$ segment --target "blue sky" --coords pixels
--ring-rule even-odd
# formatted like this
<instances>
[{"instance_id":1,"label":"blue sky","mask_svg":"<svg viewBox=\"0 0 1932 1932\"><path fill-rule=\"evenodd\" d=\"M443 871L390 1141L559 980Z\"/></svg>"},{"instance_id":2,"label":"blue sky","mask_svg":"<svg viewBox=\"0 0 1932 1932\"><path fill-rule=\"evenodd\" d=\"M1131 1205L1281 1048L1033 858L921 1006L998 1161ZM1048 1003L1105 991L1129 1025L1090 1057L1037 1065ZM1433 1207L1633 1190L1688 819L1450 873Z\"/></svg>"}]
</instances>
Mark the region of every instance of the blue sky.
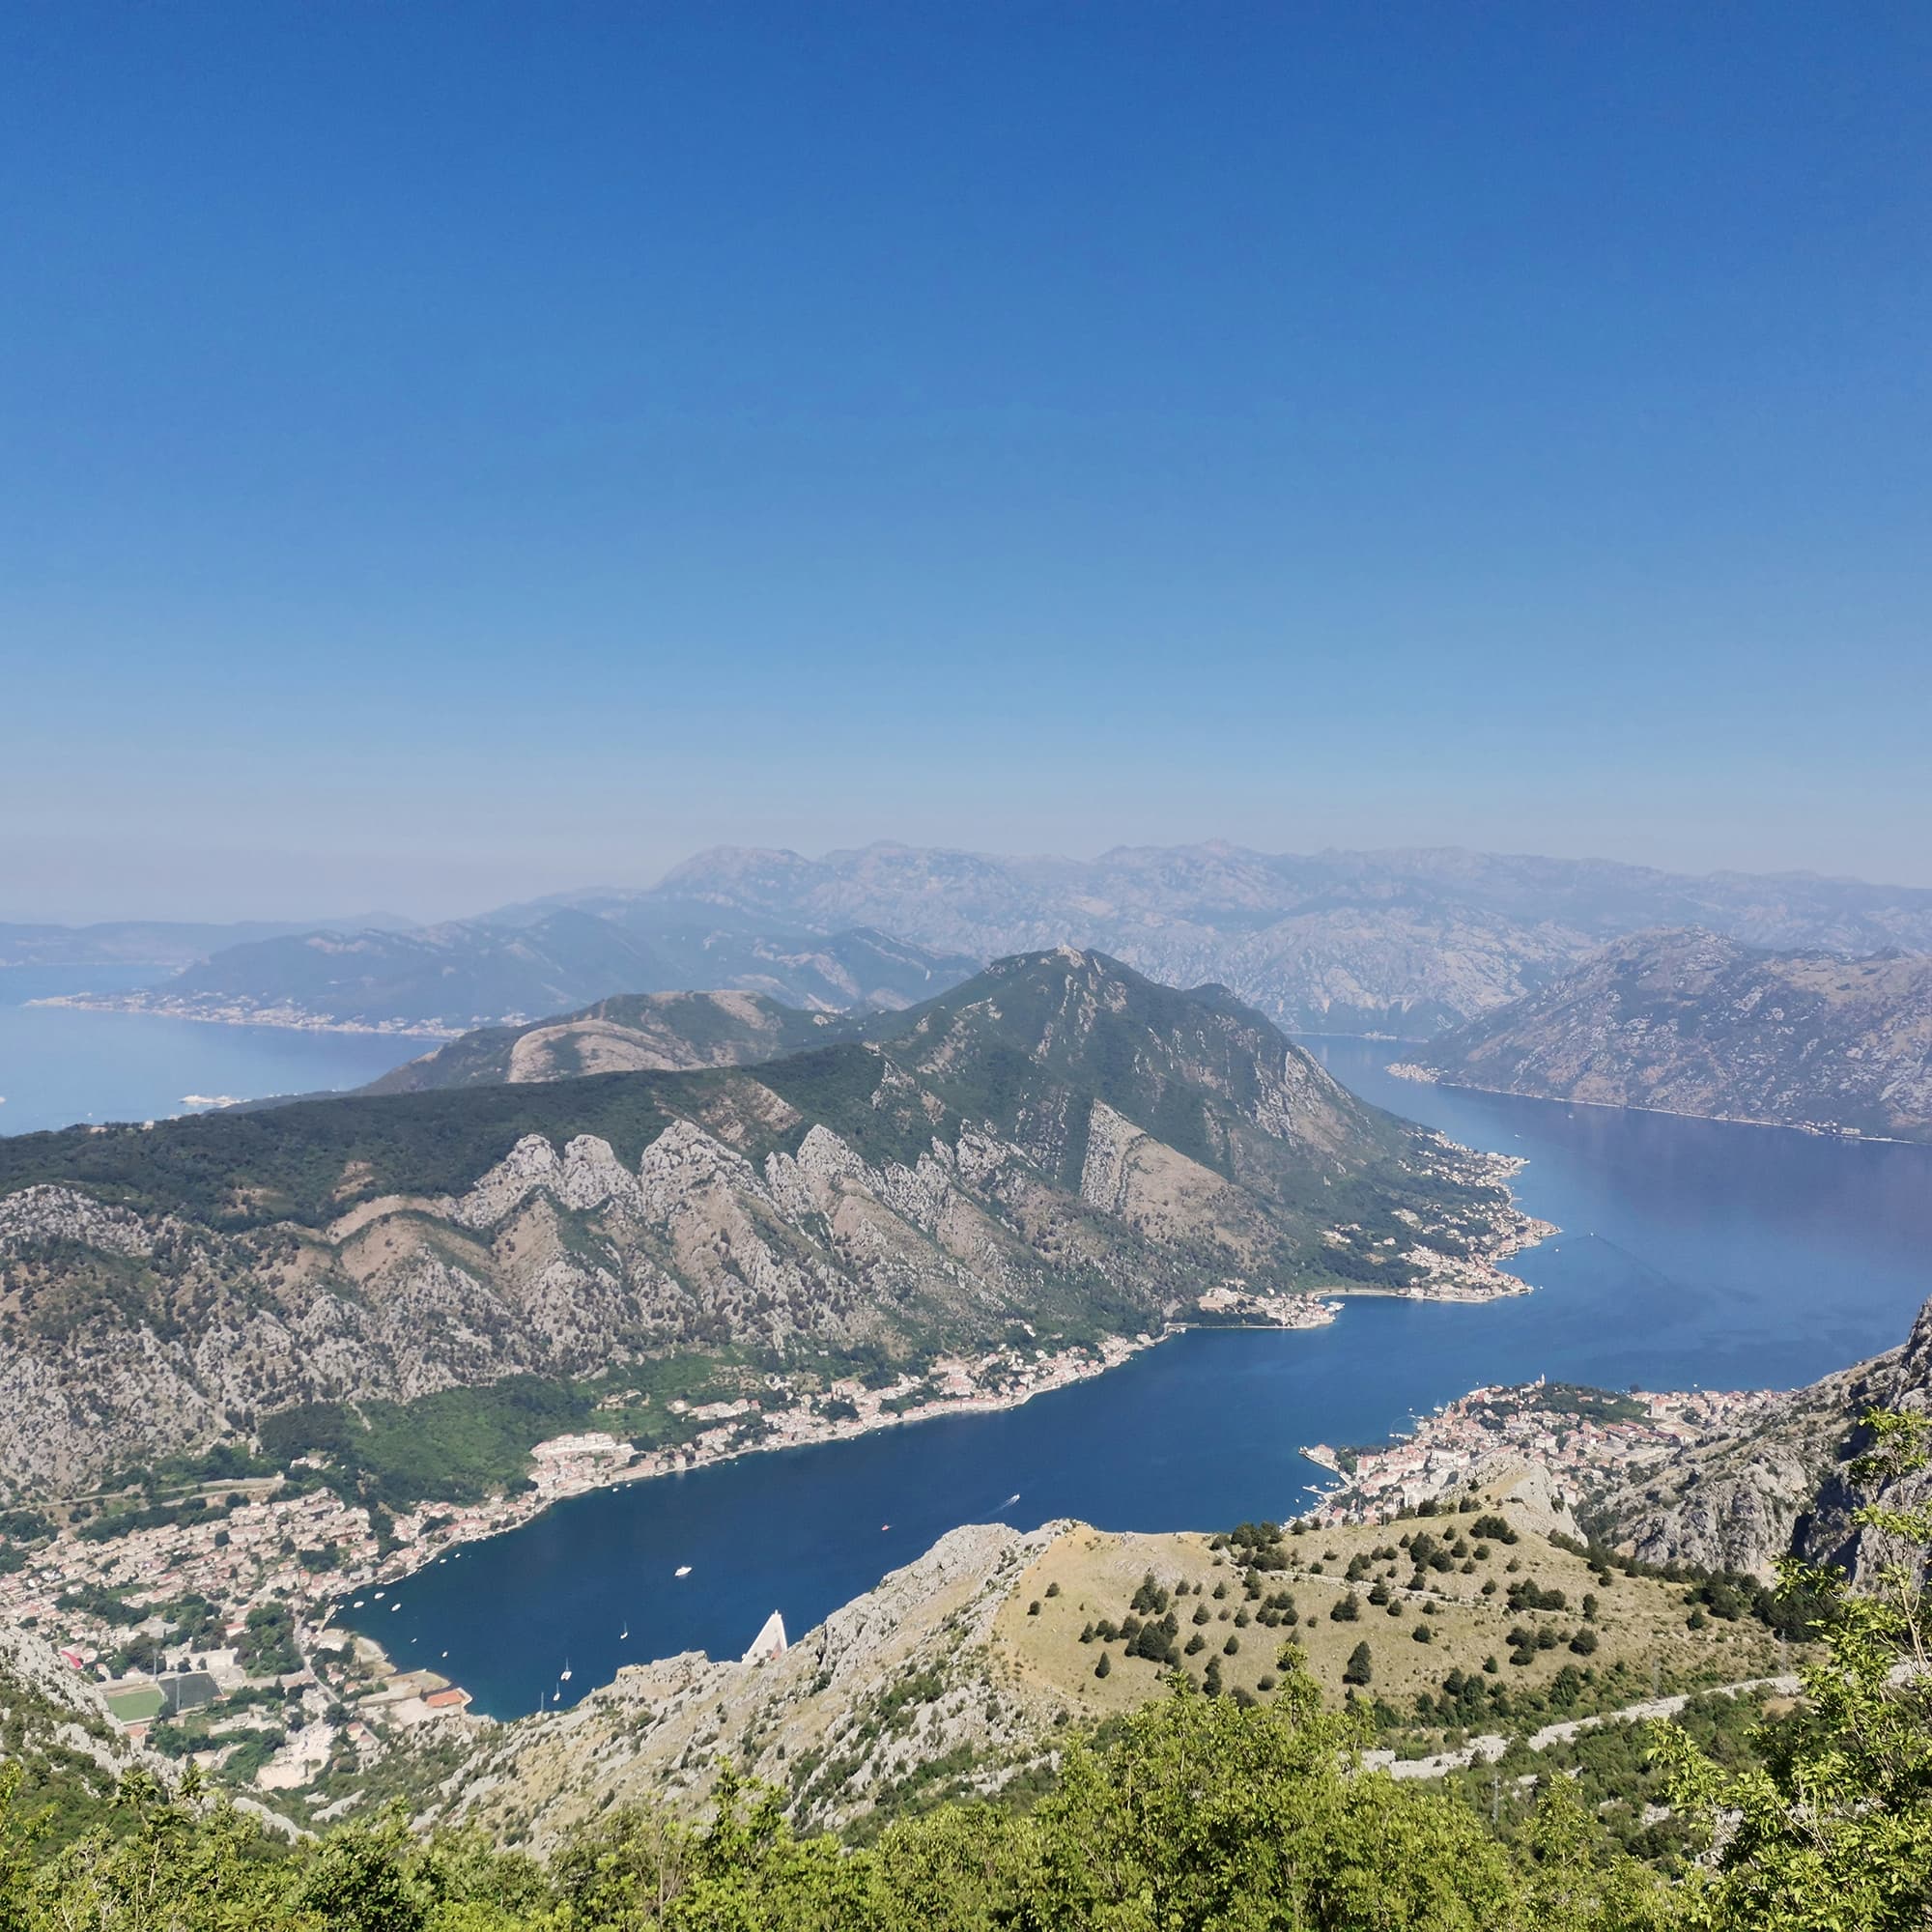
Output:
<instances>
[{"instance_id":1,"label":"blue sky","mask_svg":"<svg viewBox=\"0 0 1932 1932\"><path fill-rule=\"evenodd\" d=\"M1219 836L1268 849L1427 841L1932 882L1932 14L1922 7L695 4L20 4L0 18L0 915L306 915L380 903L429 916L592 880L638 882L713 841L824 847L876 837L1035 851Z\"/></svg>"}]
</instances>

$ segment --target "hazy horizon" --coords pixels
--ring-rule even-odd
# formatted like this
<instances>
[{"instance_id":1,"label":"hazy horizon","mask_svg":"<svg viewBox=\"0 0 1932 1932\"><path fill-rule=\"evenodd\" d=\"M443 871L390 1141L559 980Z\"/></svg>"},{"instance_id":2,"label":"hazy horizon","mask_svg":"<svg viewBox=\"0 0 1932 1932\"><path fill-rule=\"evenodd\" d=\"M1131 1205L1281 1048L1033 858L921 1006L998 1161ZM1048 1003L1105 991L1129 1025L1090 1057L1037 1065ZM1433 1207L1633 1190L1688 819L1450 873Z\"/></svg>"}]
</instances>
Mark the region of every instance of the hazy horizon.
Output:
<instances>
[{"instance_id":1,"label":"hazy horizon","mask_svg":"<svg viewBox=\"0 0 1932 1932\"><path fill-rule=\"evenodd\" d=\"M808 850L772 842L696 846L648 875L574 878L419 911L411 904L354 894L308 905L282 896L287 886L278 885L273 898L196 901L133 899L65 917L0 898L0 923L43 923L78 926L119 921L173 921L189 923L308 923L345 926L366 917L402 919L422 926L459 921L527 902L611 892L653 891L686 862L719 850L778 852L816 863L869 849L927 850L995 860L1080 866L1095 864L1117 852L1221 849L1264 858L1317 858L1328 853L1369 856L1439 851L1507 859L1548 859L1583 865L1643 866L1641 862L1601 852L1571 853L1478 847L1436 840L1410 840L1383 845L1332 844L1271 848L1229 838L1118 841L1087 851L1011 850L881 838ZM1906 890L1932 889L1932 880L1891 879L1801 867L1709 867L1698 868L1647 866L1643 868L1691 879L1736 874L1767 878L1806 878Z\"/></svg>"},{"instance_id":2,"label":"hazy horizon","mask_svg":"<svg viewBox=\"0 0 1932 1932\"><path fill-rule=\"evenodd\" d=\"M431 920L595 881L642 882L709 844L852 847L875 836L994 853L1230 838L1264 851L1443 843L1653 865L1931 884L1932 386L1929 383L1932 18L1923 9L1673 11L1160 5L635 9L76 4L0 18L2 234L20 273L0 321L0 905L19 917L305 918L381 907Z\"/></svg>"}]
</instances>

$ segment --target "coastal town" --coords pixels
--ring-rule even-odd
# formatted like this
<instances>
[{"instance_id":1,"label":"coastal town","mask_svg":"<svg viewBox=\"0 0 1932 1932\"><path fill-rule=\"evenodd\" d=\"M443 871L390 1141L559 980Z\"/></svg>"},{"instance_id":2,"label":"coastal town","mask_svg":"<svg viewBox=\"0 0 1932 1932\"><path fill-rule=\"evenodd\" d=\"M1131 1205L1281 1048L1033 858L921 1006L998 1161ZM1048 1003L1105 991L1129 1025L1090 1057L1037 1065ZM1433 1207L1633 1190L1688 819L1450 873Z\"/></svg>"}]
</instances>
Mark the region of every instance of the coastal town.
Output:
<instances>
[{"instance_id":1,"label":"coastal town","mask_svg":"<svg viewBox=\"0 0 1932 1932\"><path fill-rule=\"evenodd\" d=\"M531 1445L525 1478L474 1502L427 1501L392 1513L369 1508L319 1455L293 1457L284 1474L209 1478L193 1495L107 1521L83 1503L0 1577L0 1618L47 1636L69 1666L98 1684L131 1740L152 1739L251 1789L314 1798L330 1778L375 1761L401 1732L476 1724L468 1690L435 1670L403 1668L385 1653L377 1621L406 1577L469 1542L503 1533L569 1496L697 1468L754 1452L833 1441L920 1418L1000 1410L1102 1373L1190 1324L1309 1329L1335 1321L1350 1291L1465 1301L1526 1291L1490 1258L1446 1259L1421 1243L1390 1245L1390 1259L1433 1263L1391 1291L1350 1287L1325 1295L1287 1293L1233 1276L1200 1293L1185 1321L1053 1349L1023 1333L1010 1345L974 1357L947 1356L892 1378L747 1375L736 1389L665 1400L665 1429L640 1443L620 1415ZM1544 1227L1523 1217L1511 1248L1541 1237ZM600 1406L619 1411L638 1399L615 1394ZM1331 1237L1346 1246L1361 1230L1343 1226Z\"/></svg>"},{"instance_id":2,"label":"coastal town","mask_svg":"<svg viewBox=\"0 0 1932 1932\"><path fill-rule=\"evenodd\" d=\"M1385 1448L1352 1451L1320 1443L1303 1448L1303 1456L1344 1479L1313 1507L1308 1519L1323 1523L1358 1522L1447 1496L1502 1455L1547 1470L1553 1494L1572 1509L1611 1477L1629 1475L1680 1450L1737 1431L1773 1412L1780 1398L1775 1391L1607 1392L1539 1380L1528 1384L1479 1388L1417 1420L1413 1432Z\"/></svg>"},{"instance_id":3,"label":"coastal town","mask_svg":"<svg viewBox=\"0 0 1932 1932\"><path fill-rule=\"evenodd\" d=\"M386 1017L360 1019L317 1013L288 998L270 1001L175 993L163 988L110 991L86 991L49 995L25 1003L33 1007L156 1015L164 1018L231 1026L263 1027L311 1032L386 1036L442 1041L450 1040L478 1026L524 1023L531 1016L520 1013L420 1020Z\"/></svg>"},{"instance_id":4,"label":"coastal town","mask_svg":"<svg viewBox=\"0 0 1932 1932\"><path fill-rule=\"evenodd\" d=\"M210 1769L243 1769L258 1791L298 1790L331 1764L380 1755L387 1736L416 1726L469 1722L469 1693L436 1671L398 1669L378 1642L335 1626L345 1605L396 1606L395 1585L466 1543L505 1532L573 1494L698 1468L752 1452L841 1439L915 1419L1000 1410L1104 1372L1163 1338L1150 1333L1052 1350L1016 1345L970 1359L950 1357L875 1388L845 1378L810 1396L772 1373L755 1392L710 1403L669 1402L685 1439L648 1451L595 1428L534 1444L526 1483L472 1505L431 1501L375 1523L368 1508L327 1489L253 1477L209 1484L206 1509L107 1537L87 1534L87 1520L71 1521L0 1582L0 1620L47 1636L69 1667L98 1683L131 1740L148 1739L154 1726L211 1712L193 1757ZM317 1473L314 1459L298 1459L290 1476ZM273 1705L274 1731L261 1729L266 1705Z\"/></svg>"}]
</instances>

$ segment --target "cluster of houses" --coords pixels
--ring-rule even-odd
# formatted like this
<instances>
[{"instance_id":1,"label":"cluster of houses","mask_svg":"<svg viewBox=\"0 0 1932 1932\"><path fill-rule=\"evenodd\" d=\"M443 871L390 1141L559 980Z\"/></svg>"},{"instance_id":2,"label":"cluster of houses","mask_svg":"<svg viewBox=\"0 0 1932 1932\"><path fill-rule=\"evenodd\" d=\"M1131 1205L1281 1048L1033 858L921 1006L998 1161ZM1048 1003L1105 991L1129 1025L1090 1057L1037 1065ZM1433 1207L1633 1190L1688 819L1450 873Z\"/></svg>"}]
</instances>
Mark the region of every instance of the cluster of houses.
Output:
<instances>
[{"instance_id":1,"label":"cluster of houses","mask_svg":"<svg viewBox=\"0 0 1932 1932\"><path fill-rule=\"evenodd\" d=\"M1519 1388L1487 1387L1473 1391L1419 1421L1412 1435L1385 1449L1359 1456L1350 1469L1336 1451L1320 1443L1302 1452L1312 1461L1345 1475L1345 1485L1322 1499L1312 1515L1321 1522L1350 1522L1442 1497L1467 1481L1483 1463L1499 1452L1511 1452L1547 1468L1555 1493L1572 1506L1609 1476L1625 1474L1661 1459L1678 1447L1707 1439L1769 1409L1777 1400L1775 1392L1703 1391L1634 1394L1627 1400L1642 1410L1641 1416L1600 1417L1541 1400L1542 1378Z\"/></svg>"}]
</instances>

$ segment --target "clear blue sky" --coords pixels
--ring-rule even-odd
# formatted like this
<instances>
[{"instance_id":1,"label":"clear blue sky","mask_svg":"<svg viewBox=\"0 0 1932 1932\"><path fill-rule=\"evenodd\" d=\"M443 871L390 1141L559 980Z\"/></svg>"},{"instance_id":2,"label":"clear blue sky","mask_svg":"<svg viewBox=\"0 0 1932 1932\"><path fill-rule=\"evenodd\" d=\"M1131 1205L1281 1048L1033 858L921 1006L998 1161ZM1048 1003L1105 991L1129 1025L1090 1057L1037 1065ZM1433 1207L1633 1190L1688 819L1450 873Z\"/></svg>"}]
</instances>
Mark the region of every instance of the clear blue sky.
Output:
<instances>
[{"instance_id":1,"label":"clear blue sky","mask_svg":"<svg viewBox=\"0 0 1932 1932\"><path fill-rule=\"evenodd\" d=\"M304 914L384 903L430 916L590 880L636 882L717 840L823 847L879 837L1034 851L1218 836L1272 849L1425 841L1932 881L1932 9L1899 6L926 4L98 4L16 0L0 17L0 913Z\"/></svg>"}]
</instances>

